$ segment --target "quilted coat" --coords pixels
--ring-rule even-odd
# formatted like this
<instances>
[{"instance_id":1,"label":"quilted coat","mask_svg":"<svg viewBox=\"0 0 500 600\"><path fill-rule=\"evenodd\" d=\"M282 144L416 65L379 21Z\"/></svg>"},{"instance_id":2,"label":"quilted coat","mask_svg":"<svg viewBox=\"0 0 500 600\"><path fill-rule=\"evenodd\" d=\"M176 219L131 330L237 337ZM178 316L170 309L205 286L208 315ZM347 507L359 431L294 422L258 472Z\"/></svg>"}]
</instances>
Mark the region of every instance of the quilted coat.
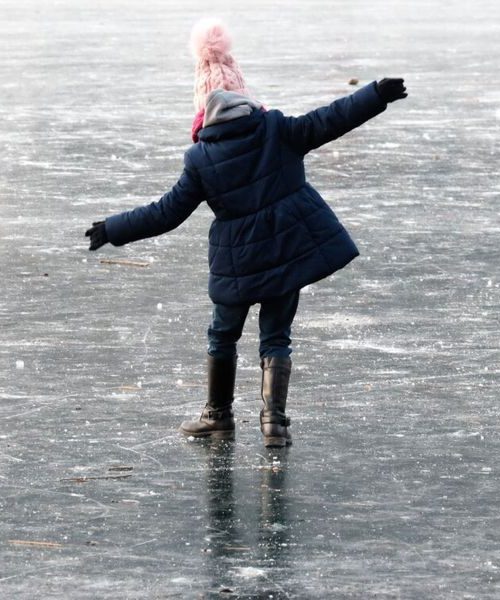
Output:
<instances>
[{"instance_id":1,"label":"quilted coat","mask_svg":"<svg viewBox=\"0 0 500 600\"><path fill-rule=\"evenodd\" d=\"M304 156L312 150L341 136L386 109L373 82L354 93L299 117L284 116L279 110L262 111L249 102L245 115L232 118L227 108L227 97L235 93L216 90L212 102L220 102L220 111L199 132L199 141L185 153L183 174L173 188L158 201L108 218L106 228L109 241L116 246L164 233L177 227L205 200L216 215L209 230L209 295L213 302L230 305L254 303L296 290L330 275L347 264L359 254L355 244L332 210L313 187L307 183L304 170Z\"/></svg>"}]
</instances>

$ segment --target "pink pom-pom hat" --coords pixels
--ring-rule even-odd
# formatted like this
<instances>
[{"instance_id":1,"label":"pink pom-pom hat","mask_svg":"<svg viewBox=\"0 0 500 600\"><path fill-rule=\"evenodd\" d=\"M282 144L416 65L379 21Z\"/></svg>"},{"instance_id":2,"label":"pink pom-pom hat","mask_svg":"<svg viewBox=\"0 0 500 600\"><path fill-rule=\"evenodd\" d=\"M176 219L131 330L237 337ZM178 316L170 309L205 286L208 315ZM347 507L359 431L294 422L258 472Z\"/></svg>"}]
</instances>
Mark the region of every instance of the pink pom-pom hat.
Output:
<instances>
[{"instance_id":1,"label":"pink pom-pom hat","mask_svg":"<svg viewBox=\"0 0 500 600\"><path fill-rule=\"evenodd\" d=\"M205 108L206 96L212 91L219 88L229 91L233 91L248 96L249 94L246 88L242 73L237 63L230 53L231 47L231 38L225 25L219 19L207 18L197 22L192 29L190 41L190 47L194 57L197 62L195 72L194 97L195 108L197 112Z\"/></svg>"}]
</instances>

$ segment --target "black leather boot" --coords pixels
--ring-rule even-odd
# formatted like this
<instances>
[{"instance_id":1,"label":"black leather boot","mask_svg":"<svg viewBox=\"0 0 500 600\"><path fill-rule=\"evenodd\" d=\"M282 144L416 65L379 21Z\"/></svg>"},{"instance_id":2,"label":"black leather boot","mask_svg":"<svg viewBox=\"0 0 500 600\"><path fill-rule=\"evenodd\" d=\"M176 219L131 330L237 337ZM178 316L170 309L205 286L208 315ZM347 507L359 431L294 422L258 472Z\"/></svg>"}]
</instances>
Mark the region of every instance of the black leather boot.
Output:
<instances>
[{"instance_id":1,"label":"black leather boot","mask_svg":"<svg viewBox=\"0 0 500 600\"><path fill-rule=\"evenodd\" d=\"M281 447L292 444L291 434L287 431L291 421L285 414L288 386L291 370L291 359L287 357L266 357L261 361L262 375L262 398L265 406L261 411L260 416L261 430L264 437L264 446L269 447Z\"/></svg>"},{"instance_id":2,"label":"black leather boot","mask_svg":"<svg viewBox=\"0 0 500 600\"><path fill-rule=\"evenodd\" d=\"M191 421L184 421L180 427L180 432L187 436L200 437L210 437L220 439L233 439L235 427L232 406L234 394L237 356L226 359L215 358L208 354L207 362L208 372L208 401L199 419Z\"/></svg>"}]
</instances>

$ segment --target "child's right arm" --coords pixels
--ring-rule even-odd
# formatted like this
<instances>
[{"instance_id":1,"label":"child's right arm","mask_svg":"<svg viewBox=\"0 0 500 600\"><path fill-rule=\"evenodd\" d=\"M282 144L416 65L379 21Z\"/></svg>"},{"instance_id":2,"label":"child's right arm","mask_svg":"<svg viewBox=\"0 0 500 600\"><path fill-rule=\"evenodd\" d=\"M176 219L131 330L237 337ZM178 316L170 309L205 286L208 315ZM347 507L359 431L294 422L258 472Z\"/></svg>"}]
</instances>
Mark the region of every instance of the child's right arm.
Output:
<instances>
[{"instance_id":1,"label":"child's right arm","mask_svg":"<svg viewBox=\"0 0 500 600\"><path fill-rule=\"evenodd\" d=\"M387 80L401 82L402 90L397 98L380 93L379 84L372 82L350 95L336 100L327 106L319 108L299 117L283 117L282 136L291 147L298 152L305 155L312 150L347 133L385 110L388 102L407 96L402 85L403 80Z\"/></svg>"},{"instance_id":2,"label":"child's right arm","mask_svg":"<svg viewBox=\"0 0 500 600\"><path fill-rule=\"evenodd\" d=\"M156 202L108 217L104 222L93 223L93 228L89 229L86 234L91 240L90 250L95 250L108 242L115 246L120 246L135 241L162 234L174 229L187 219L190 215L204 199L204 193L196 171L186 166L181 176L172 189Z\"/></svg>"},{"instance_id":3,"label":"child's right arm","mask_svg":"<svg viewBox=\"0 0 500 600\"><path fill-rule=\"evenodd\" d=\"M170 191L157 201L107 218L105 222L108 239L111 244L119 246L135 241L159 235L174 229L190 216L204 198L201 192L201 187L197 182L196 174L184 168L183 173L178 181Z\"/></svg>"}]
</instances>

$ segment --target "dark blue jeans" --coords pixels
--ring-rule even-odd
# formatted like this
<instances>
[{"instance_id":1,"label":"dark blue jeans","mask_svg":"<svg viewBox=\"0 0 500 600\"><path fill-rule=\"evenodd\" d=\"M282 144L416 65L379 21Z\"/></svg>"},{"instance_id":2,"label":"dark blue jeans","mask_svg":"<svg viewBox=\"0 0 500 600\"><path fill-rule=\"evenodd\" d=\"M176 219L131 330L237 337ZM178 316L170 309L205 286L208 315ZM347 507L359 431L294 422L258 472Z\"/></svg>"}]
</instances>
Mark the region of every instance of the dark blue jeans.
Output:
<instances>
[{"instance_id":1,"label":"dark blue jeans","mask_svg":"<svg viewBox=\"0 0 500 600\"><path fill-rule=\"evenodd\" d=\"M290 294L262 302L259 314L260 343L259 348L260 357L275 356L288 357L291 353L290 342L291 326L298 306L299 298L299 291L295 291ZM237 343L241 336L246 318L250 308L250 304L231 306L219 304L214 304L212 322L208 330L208 353L217 358L227 358L235 355Z\"/></svg>"}]
</instances>

